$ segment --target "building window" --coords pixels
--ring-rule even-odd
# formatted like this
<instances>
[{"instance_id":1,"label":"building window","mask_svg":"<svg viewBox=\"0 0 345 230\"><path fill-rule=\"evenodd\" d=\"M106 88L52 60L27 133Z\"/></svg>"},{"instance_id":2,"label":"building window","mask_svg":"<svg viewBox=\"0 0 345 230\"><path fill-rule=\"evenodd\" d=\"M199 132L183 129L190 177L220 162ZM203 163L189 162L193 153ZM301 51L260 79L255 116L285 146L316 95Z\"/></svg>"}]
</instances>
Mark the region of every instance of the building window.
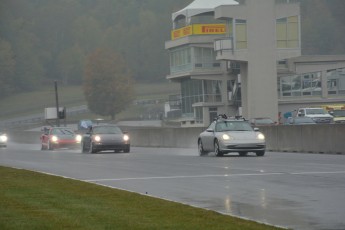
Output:
<instances>
[{"instance_id":1,"label":"building window","mask_svg":"<svg viewBox=\"0 0 345 230\"><path fill-rule=\"evenodd\" d=\"M221 94L221 81L213 81L205 80L204 83L204 90L205 94L204 95L205 97L204 102L220 102L222 101Z\"/></svg>"},{"instance_id":2,"label":"building window","mask_svg":"<svg viewBox=\"0 0 345 230\"><path fill-rule=\"evenodd\" d=\"M216 60L216 53L213 48L193 47L186 47L182 48L175 49L170 51L170 70L171 74L174 74L184 72L188 72L202 70L202 71L207 70L217 70L221 69L221 61Z\"/></svg>"},{"instance_id":3,"label":"building window","mask_svg":"<svg viewBox=\"0 0 345 230\"><path fill-rule=\"evenodd\" d=\"M203 101L203 99L202 80L196 80L186 79L181 81L181 104L182 102L181 108L182 116L185 117L194 117L194 110L192 106L195 103Z\"/></svg>"},{"instance_id":4,"label":"building window","mask_svg":"<svg viewBox=\"0 0 345 230\"><path fill-rule=\"evenodd\" d=\"M315 73L313 73L305 75L303 75L302 82L302 95L307 95L305 96L312 95L320 95L322 94L321 91L322 90L321 85L321 73L319 72Z\"/></svg>"},{"instance_id":5,"label":"building window","mask_svg":"<svg viewBox=\"0 0 345 230\"><path fill-rule=\"evenodd\" d=\"M203 123L203 108L201 107L196 107L195 109L195 113L196 123Z\"/></svg>"},{"instance_id":6,"label":"building window","mask_svg":"<svg viewBox=\"0 0 345 230\"><path fill-rule=\"evenodd\" d=\"M195 117L194 111L193 104L200 102L211 103L220 102L222 101L221 92L221 81L201 80L196 80L186 79L181 81L181 109L183 117Z\"/></svg>"},{"instance_id":7,"label":"building window","mask_svg":"<svg viewBox=\"0 0 345 230\"><path fill-rule=\"evenodd\" d=\"M331 70L327 71L327 86L328 94L331 95L339 95L337 94L344 95L345 93L345 68L341 68L343 69L339 69Z\"/></svg>"},{"instance_id":8,"label":"building window","mask_svg":"<svg viewBox=\"0 0 345 230\"><path fill-rule=\"evenodd\" d=\"M236 49L246 49L247 47L247 29L246 20L235 19L236 35Z\"/></svg>"},{"instance_id":9,"label":"building window","mask_svg":"<svg viewBox=\"0 0 345 230\"><path fill-rule=\"evenodd\" d=\"M183 47L185 48L181 48L173 50L170 53L170 65L171 73L183 72L190 71L192 68L191 52L191 48L189 47Z\"/></svg>"},{"instance_id":10,"label":"building window","mask_svg":"<svg viewBox=\"0 0 345 230\"><path fill-rule=\"evenodd\" d=\"M220 61L217 61L216 58L216 53L215 53L213 48L194 47L194 54L195 66L194 64L195 70L202 69L202 70L207 69L219 69L221 65L220 66Z\"/></svg>"},{"instance_id":11,"label":"building window","mask_svg":"<svg viewBox=\"0 0 345 230\"><path fill-rule=\"evenodd\" d=\"M285 18L281 18L276 20L276 30L277 44L277 48L298 48L299 46L299 17L297 16L293 16L291 17Z\"/></svg>"},{"instance_id":12,"label":"building window","mask_svg":"<svg viewBox=\"0 0 345 230\"><path fill-rule=\"evenodd\" d=\"M322 92L321 72L317 72L315 73L311 73L300 75L296 75L290 76L280 77L279 84L279 88L278 92L280 97L291 97L314 96L321 96Z\"/></svg>"}]
</instances>

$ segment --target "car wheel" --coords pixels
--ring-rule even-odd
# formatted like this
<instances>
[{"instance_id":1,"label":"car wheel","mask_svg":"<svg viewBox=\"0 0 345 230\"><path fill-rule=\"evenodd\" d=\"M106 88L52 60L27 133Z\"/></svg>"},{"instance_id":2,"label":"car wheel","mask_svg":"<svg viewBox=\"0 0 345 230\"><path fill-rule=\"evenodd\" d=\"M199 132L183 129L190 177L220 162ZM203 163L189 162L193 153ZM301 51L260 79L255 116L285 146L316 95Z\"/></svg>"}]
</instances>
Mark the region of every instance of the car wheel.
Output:
<instances>
[{"instance_id":1,"label":"car wheel","mask_svg":"<svg viewBox=\"0 0 345 230\"><path fill-rule=\"evenodd\" d=\"M258 156L264 156L265 152L266 151L257 151L256 154Z\"/></svg>"},{"instance_id":2,"label":"car wheel","mask_svg":"<svg viewBox=\"0 0 345 230\"><path fill-rule=\"evenodd\" d=\"M216 140L214 144L214 148L215 154L217 157L221 157L225 154L219 149L219 144L217 140Z\"/></svg>"},{"instance_id":3,"label":"car wheel","mask_svg":"<svg viewBox=\"0 0 345 230\"><path fill-rule=\"evenodd\" d=\"M198 148L199 156L203 156L207 154L207 153L208 152L204 151L202 142L200 139L198 142Z\"/></svg>"},{"instance_id":4,"label":"car wheel","mask_svg":"<svg viewBox=\"0 0 345 230\"><path fill-rule=\"evenodd\" d=\"M124 148L124 153L129 153L130 151L130 147L129 147L125 149Z\"/></svg>"},{"instance_id":5,"label":"car wheel","mask_svg":"<svg viewBox=\"0 0 345 230\"><path fill-rule=\"evenodd\" d=\"M239 155L242 156L247 156L248 152L239 152Z\"/></svg>"},{"instance_id":6,"label":"car wheel","mask_svg":"<svg viewBox=\"0 0 345 230\"><path fill-rule=\"evenodd\" d=\"M96 153L96 151L93 147L93 143L91 142L90 141L89 149L89 153Z\"/></svg>"}]
</instances>

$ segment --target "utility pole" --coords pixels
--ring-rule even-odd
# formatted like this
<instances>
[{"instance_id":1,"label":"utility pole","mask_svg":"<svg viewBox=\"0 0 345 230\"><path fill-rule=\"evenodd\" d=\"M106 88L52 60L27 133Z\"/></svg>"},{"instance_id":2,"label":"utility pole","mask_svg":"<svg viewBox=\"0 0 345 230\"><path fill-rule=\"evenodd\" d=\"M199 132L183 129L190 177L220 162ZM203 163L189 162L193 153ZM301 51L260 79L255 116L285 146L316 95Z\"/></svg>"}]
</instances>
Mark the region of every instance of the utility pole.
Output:
<instances>
[{"instance_id":1,"label":"utility pole","mask_svg":"<svg viewBox=\"0 0 345 230\"><path fill-rule=\"evenodd\" d=\"M56 122L56 126L59 127L60 125L59 112L59 108L58 95L57 82L55 79L54 83L55 87L55 91L56 107L56 117L57 115Z\"/></svg>"}]
</instances>

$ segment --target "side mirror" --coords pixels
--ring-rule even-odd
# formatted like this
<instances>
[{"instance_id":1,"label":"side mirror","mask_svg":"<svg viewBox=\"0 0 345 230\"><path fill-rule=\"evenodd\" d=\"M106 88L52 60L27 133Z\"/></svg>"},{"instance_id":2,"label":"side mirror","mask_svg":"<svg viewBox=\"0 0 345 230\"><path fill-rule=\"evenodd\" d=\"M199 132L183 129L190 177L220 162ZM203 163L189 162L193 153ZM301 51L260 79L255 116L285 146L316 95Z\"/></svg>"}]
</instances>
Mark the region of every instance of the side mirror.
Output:
<instances>
[{"instance_id":1,"label":"side mirror","mask_svg":"<svg viewBox=\"0 0 345 230\"><path fill-rule=\"evenodd\" d=\"M259 130L259 128L255 127L254 130L256 132L260 131Z\"/></svg>"},{"instance_id":2,"label":"side mirror","mask_svg":"<svg viewBox=\"0 0 345 230\"><path fill-rule=\"evenodd\" d=\"M209 132L213 132L213 129L208 129L205 131Z\"/></svg>"}]
</instances>

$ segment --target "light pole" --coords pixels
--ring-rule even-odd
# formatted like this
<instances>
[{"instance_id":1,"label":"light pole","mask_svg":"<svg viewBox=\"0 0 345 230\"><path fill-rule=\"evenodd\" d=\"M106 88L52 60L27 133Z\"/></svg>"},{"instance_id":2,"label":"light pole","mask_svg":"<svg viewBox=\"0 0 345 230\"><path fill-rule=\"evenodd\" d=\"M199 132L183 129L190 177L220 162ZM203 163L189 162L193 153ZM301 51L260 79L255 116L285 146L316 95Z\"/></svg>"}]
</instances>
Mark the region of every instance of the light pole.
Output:
<instances>
[{"instance_id":1,"label":"light pole","mask_svg":"<svg viewBox=\"0 0 345 230\"><path fill-rule=\"evenodd\" d=\"M57 86L57 82L55 79L54 83L55 87L55 91L56 107L56 116L57 114L56 122L56 126L59 127L60 125L59 113L59 109L58 94Z\"/></svg>"}]
</instances>

